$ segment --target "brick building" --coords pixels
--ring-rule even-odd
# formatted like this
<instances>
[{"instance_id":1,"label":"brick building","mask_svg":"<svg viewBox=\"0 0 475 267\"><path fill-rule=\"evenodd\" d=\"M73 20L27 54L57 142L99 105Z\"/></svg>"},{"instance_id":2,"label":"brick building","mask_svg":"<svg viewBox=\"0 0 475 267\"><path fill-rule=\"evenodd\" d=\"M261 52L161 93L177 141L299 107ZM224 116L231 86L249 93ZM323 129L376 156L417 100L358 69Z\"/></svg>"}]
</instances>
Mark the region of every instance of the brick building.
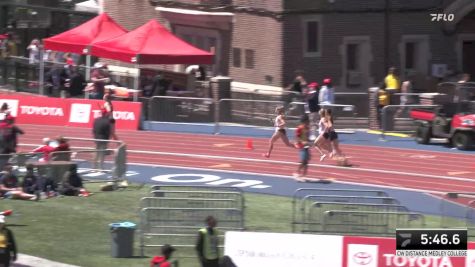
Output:
<instances>
[{"instance_id":1,"label":"brick building","mask_svg":"<svg viewBox=\"0 0 475 267\"><path fill-rule=\"evenodd\" d=\"M212 70L215 75L228 75L238 82L247 83L251 87L255 84L283 87L291 83L296 69L304 70L307 81L320 81L327 76L332 76L338 91L367 91L368 87L378 84L384 77L387 67L393 65L398 67L402 76L415 75L418 89L430 90L435 81L434 76L468 72L475 76L475 1L469 0L270 0L181 0L174 1L162 0L104 0L104 10L125 27L132 29L155 17L167 25L180 37L204 49L216 49L216 63ZM454 14L444 19L451 21L432 21L432 13Z\"/></svg>"}]
</instances>

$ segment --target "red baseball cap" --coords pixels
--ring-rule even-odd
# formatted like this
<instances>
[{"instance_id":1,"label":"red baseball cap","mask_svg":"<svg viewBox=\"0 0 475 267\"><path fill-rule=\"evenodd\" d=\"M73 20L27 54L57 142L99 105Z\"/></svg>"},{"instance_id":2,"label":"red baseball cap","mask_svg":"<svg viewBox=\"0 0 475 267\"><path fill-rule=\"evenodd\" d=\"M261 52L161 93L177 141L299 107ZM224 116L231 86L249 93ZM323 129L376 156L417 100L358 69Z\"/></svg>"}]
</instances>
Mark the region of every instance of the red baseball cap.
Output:
<instances>
[{"instance_id":1,"label":"red baseball cap","mask_svg":"<svg viewBox=\"0 0 475 267\"><path fill-rule=\"evenodd\" d=\"M313 82L309 84L308 87L313 88L315 88L319 86L317 82Z\"/></svg>"},{"instance_id":2,"label":"red baseball cap","mask_svg":"<svg viewBox=\"0 0 475 267\"><path fill-rule=\"evenodd\" d=\"M331 79L329 78L325 78L323 81L324 84L330 84L331 83Z\"/></svg>"}]
</instances>

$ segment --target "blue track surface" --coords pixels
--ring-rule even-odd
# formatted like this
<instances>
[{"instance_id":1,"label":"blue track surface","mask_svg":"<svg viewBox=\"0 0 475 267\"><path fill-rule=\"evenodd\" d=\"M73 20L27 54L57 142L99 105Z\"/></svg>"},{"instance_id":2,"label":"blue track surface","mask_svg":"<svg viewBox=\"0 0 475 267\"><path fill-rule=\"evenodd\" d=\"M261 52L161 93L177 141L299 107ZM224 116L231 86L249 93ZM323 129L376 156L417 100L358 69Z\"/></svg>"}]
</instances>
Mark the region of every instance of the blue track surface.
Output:
<instances>
[{"instance_id":1,"label":"blue track surface","mask_svg":"<svg viewBox=\"0 0 475 267\"><path fill-rule=\"evenodd\" d=\"M373 190L381 190L387 192L389 196L398 200L412 211L426 214L441 215L441 210L442 200L425 193L414 191L384 187L352 184L348 183L333 182L328 184L316 183L302 183L285 176L255 174L233 171L217 171L213 170L181 167L179 168L162 166L142 165L129 164L128 169L127 178L130 182L152 184L179 185L210 185L233 186L242 188L245 192L275 195L291 197L298 188L344 189ZM459 205L444 201L444 205L445 214L453 217L464 218L466 209ZM105 178L93 173L94 177L89 177L89 174L84 173L82 177L92 179ZM450 214L446 213L450 209Z\"/></svg>"}]
</instances>

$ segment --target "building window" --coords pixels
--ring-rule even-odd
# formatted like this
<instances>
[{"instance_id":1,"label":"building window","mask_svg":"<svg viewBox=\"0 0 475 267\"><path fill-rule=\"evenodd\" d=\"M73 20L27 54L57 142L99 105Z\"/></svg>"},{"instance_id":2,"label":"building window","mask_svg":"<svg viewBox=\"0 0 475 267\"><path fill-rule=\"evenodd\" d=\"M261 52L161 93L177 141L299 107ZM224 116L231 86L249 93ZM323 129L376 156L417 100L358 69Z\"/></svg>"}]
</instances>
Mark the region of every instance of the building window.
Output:
<instances>
[{"instance_id":1,"label":"building window","mask_svg":"<svg viewBox=\"0 0 475 267\"><path fill-rule=\"evenodd\" d=\"M233 48L233 67L240 68L241 66L241 49L239 48Z\"/></svg>"},{"instance_id":2,"label":"building window","mask_svg":"<svg viewBox=\"0 0 475 267\"><path fill-rule=\"evenodd\" d=\"M321 56L321 33L322 35L321 26L321 16L311 16L309 17L304 17L303 22L303 34L304 32L303 40L303 44L304 56L308 57Z\"/></svg>"},{"instance_id":3,"label":"building window","mask_svg":"<svg viewBox=\"0 0 475 267\"><path fill-rule=\"evenodd\" d=\"M254 63L255 56L255 52L254 50L246 49L245 52L245 64L246 68L251 69L253 69L255 64Z\"/></svg>"},{"instance_id":4,"label":"building window","mask_svg":"<svg viewBox=\"0 0 475 267\"><path fill-rule=\"evenodd\" d=\"M406 69L410 70L415 68L415 64L416 44L415 42L408 42L406 43L405 44L405 69Z\"/></svg>"},{"instance_id":5,"label":"building window","mask_svg":"<svg viewBox=\"0 0 475 267\"><path fill-rule=\"evenodd\" d=\"M347 47L346 56L347 54L347 70L354 71L360 70L359 69L359 45L357 44L348 44Z\"/></svg>"},{"instance_id":6,"label":"building window","mask_svg":"<svg viewBox=\"0 0 475 267\"><path fill-rule=\"evenodd\" d=\"M306 52L313 53L318 52L318 22L314 21L310 21L308 22L307 23L307 32L306 30L307 38L307 47Z\"/></svg>"}]
</instances>

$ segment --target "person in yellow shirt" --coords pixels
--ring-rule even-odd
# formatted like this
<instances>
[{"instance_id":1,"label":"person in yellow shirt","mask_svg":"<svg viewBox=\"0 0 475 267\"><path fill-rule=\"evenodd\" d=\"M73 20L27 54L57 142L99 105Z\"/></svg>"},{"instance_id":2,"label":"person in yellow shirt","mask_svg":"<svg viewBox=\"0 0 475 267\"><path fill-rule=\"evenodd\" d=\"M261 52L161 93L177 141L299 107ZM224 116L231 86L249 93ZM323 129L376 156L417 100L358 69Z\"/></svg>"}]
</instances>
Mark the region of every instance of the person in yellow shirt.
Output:
<instances>
[{"instance_id":1,"label":"person in yellow shirt","mask_svg":"<svg viewBox=\"0 0 475 267\"><path fill-rule=\"evenodd\" d=\"M17 250L15 242L12 231L8 229L5 225L5 220L3 215L0 215L0 266L9 267L12 261L16 261L17 257Z\"/></svg>"},{"instance_id":2,"label":"person in yellow shirt","mask_svg":"<svg viewBox=\"0 0 475 267\"><path fill-rule=\"evenodd\" d=\"M399 93L400 87L400 80L396 73L396 69L395 67L391 67L390 69L389 67L388 73L384 80L385 88L385 89L389 95L389 103L387 104L398 104L394 95L395 93Z\"/></svg>"}]
</instances>

